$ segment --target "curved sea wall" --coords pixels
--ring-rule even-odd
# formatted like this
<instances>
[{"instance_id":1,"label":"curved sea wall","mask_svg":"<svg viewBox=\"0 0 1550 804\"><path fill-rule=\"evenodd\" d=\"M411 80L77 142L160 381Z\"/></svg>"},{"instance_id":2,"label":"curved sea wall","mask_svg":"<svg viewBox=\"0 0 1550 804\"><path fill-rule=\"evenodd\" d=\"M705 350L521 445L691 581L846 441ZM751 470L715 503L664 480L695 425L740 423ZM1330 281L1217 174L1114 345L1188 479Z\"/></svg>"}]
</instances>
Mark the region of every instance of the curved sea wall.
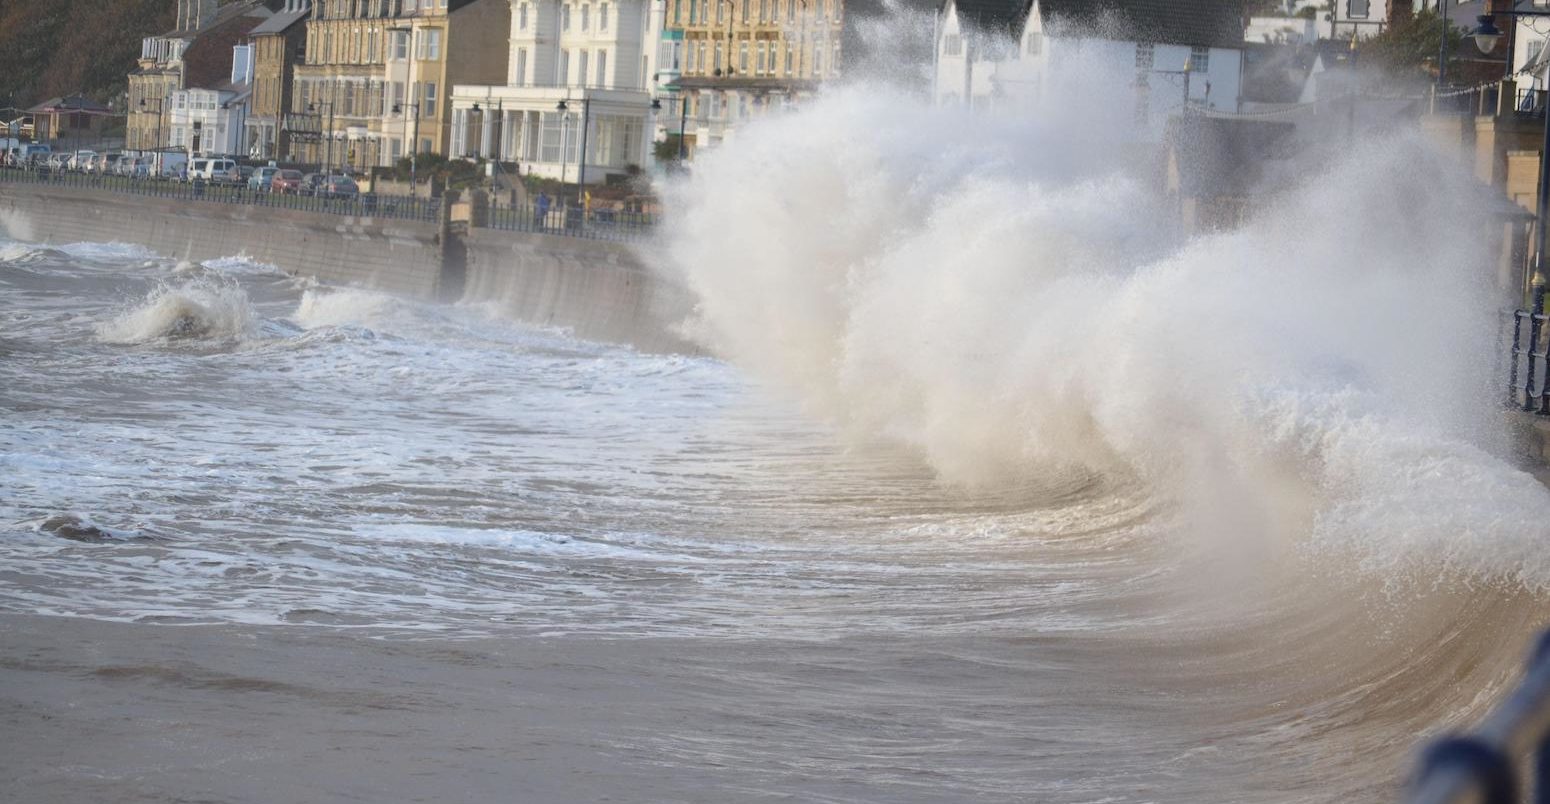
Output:
<instances>
[{"instance_id":1,"label":"curved sea wall","mask_svg":"<svg viewBox=\"0 0 1550 804\"><path fill-rule=\"evenodd\" d=\"M693 351L693 347L676 334L674 326L691 308L688 294L647 269L635 246L567 237L476 228L462 234L431 222L370 218L211 201L151 197L51 184L0 183L0 235L37 243L118 242L138 244L166 256L196 261L238 255L278 266L292 275L311 276L326 283L371 288L415 298L492 303L518 321L566 329L586 339L624 343L652 351Z\"/></svg>"}]
</instances>

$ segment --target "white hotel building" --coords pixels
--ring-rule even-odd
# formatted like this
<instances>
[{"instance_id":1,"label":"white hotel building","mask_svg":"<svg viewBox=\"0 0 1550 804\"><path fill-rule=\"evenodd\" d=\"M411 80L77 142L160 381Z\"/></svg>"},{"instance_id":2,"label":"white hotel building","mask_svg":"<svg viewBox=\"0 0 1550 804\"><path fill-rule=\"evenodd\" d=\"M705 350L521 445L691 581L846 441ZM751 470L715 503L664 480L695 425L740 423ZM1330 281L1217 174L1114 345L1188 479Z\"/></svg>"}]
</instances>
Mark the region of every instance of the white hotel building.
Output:
<instances>
[{"instance_id":1,"label":"white hotel building","mask_svg":"<svg viewBox=\"0 0 1550 804\"><path fill-rule=\"evenodd\" d=\"M648 165L656 120L651 104L662 15L659 0L511 0L511 34L506 85L454 85L452 95L451 156L476 157L517 163L520 173L568 181L576 181L582 140L586 140L586 179L589 184Z\"/></svg>"}]
</instances>

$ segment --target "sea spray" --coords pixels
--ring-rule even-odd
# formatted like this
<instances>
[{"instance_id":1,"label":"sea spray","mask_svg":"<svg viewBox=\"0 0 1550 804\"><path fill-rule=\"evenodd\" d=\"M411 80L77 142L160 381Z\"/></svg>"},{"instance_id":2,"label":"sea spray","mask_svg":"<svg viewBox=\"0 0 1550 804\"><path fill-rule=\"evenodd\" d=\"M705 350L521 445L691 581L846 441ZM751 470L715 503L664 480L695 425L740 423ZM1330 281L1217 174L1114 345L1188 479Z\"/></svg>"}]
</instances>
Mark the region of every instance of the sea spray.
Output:
<instances>
[{"instance_id":1,"label":"sea spray","mask_svg":"<svg viewBox=\"0 0 1550 804\"><path fill-rule=\"evenodd\" d=\"M1415 138L1394 135L1286 188L1238 231L1181 240L1165 198L1115 156L1134 146L1095 120L1047 105L1025 115L982 116L928 105L906 95L859 87L830 93L796 112L748 127L675 188L668 264L699 297L691 332L712 349L798 396L860 437L898 440L917 449L948 483L986 486L1071 466L1135 475L1180 501L1212 545L1268 539L1270 554L1335 551L1374 571L1458 569L1540 588L1550 584L1550 563L1538 557L1550 495L1505 460L1496 403L1494 298L1482 260L1485 213L1454 201L1474 189L1468 173Z\"/></svg>"},{"instance_id":2,"label":"sea spray","mask_svg":"<svg viewBox=\"0 0 1550 804\"><path fill-rule=\"evenodd\" d=\"M232 279L209 273L178 284L160 283L141 301L97 328L98 337L107 343L136 344L162 340L239 340L251 334L257 320L244 289Z\"/></svg>"}]
</instances>

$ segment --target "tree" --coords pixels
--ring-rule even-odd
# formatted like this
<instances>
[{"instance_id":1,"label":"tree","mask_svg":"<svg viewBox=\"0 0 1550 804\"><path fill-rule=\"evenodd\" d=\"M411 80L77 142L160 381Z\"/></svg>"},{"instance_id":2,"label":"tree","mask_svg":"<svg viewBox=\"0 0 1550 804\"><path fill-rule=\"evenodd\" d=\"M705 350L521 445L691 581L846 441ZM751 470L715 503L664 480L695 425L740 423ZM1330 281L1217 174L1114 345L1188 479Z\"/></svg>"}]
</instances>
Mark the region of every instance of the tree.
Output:
<instances>
[{"instance_id":1,"label":"tree","mask_svg":"<svg viewBox=\"0 0 1550 804\"><path fill-rule=\"evenodd\" d=\"M1434 9L1418 11L1412 18L1386 29L1380 34L1361 43L1360 57L1364 65L1378 66L1398 75L1426 73L1434 75L1442 34L1440 20ZM1457 74L1452 68L1467 43L1462 30L1450 24L1447 30L1450 73Z\"/></svg>"}]
</instances>

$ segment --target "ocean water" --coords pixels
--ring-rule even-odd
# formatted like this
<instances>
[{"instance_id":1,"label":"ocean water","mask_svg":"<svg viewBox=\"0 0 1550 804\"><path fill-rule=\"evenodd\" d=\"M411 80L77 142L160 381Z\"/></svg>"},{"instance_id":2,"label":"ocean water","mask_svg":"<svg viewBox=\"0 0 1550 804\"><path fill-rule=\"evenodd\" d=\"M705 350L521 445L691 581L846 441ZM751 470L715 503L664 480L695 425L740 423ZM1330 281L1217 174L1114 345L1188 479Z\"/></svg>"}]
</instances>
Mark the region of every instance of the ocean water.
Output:
<instances>
[{"instance_id":1,"label":"ocean water","mask_svg":"<svg viewBox=\"0 0 1550 804\"><path fill-rule=\"evenodd\" d=\"M1477 220L1448 200L1471 179L1404 139L1283 190L1269 212L1238 231L1184 241L1164 226L1168 211L1078 132L1029 120L988 122L945 154L922 145L962 122L895 98L841 94L750 132L674 191L683 210L650 254L700 299L686 327L708 356L651 354L504 320L491 302L438 306L306 281L240 257L188 264L124 245L0 242L0 729L11 763L0 796L13 801L758 801L1343 802L1393 799L1423 738L1476 719L1513 679L1529 639L1547 614L1549 494L1513 460L1495 400L1494 321Z\"/></svg>"}]
</instances>

